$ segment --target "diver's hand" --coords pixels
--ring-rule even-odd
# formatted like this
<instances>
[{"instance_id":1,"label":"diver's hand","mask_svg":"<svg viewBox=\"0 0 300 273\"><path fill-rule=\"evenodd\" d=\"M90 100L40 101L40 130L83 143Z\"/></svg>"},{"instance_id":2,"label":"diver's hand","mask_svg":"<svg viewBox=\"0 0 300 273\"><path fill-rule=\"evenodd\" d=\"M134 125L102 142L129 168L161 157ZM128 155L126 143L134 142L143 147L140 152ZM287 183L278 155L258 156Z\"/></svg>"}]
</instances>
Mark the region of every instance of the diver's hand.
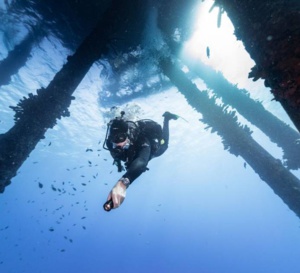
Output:
<instances>
[{"instance_id":1,"label":"diver's hand","mask_svg":"<svg viewBox=\"0 0 300 273\"><path fill-rule=\"evenodd\" d=\"M113 204L112 205L114 209L119 207L123 202L126 196L126 187L123 183L122 181L118 181L109 194L107 200L108 201L112 199ZM106 210L110 210L111 209L110 204L106 204Z\"/></svg>"}]
</instances>

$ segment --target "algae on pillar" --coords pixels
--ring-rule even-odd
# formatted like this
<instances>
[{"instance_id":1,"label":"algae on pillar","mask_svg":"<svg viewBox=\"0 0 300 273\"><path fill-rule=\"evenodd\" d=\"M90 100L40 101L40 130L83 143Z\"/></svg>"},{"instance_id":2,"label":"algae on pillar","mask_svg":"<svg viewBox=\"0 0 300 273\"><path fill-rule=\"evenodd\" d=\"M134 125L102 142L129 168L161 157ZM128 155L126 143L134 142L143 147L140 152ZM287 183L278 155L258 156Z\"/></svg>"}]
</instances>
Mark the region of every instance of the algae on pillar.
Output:
<instances>
[{"instance_id":1,"label":"algae on pillar","mask_svg":"<svg viewBox=\"0 0 300 273\"><path fill-rule=\"evenodd\" d=\"M92 32L82 43L73 55L67 58L67 62L55 76L47 87L37 90L37 95L29 94L28 98L23 98L16 107L12 107L15 111L15 125L6 133L0 135L0 192L4 192L5 187L11 183L11 179L16 175L17 171L35 147L38 142L43 138L46 130L55 126L56 120L70 115L68 108L74 98L72 95L94 62L98 60L103 54L107 54L112 43L121 35L128 36L126 44L120 36L119 46L130 47L141 32L137 31L136 26L143 27L141 20L144 4L142 0L133 0L129 6L126 1L113 0L111 5Z\"/></svg>"},{"instance_id":2,"label":"algae on pillar","mask_svg":"<svg viewBox=\"0 0 300 273\"><path fill-rule=\"evenodd\" d=\"M170 59L161 59L160 65L163 72L184 96L189 104L195 109L203 115L202 121L208 125L215 132L221 137L225 149L236 156L241 156L253 169L260 177L264 181L268 184L279 197L288 205L290 209L294 211L299 218L300 216L300 180L290 172L282 165L281 161L275 158L271 155L252 138L250 130L247 126L242 126L237 122L237 118L234 112L228 112L226 107L216 105L214 98L210 98L206 91L200 91L193 82L190 81L181 70L172 63Z\"/></svg>"}]
</instances>

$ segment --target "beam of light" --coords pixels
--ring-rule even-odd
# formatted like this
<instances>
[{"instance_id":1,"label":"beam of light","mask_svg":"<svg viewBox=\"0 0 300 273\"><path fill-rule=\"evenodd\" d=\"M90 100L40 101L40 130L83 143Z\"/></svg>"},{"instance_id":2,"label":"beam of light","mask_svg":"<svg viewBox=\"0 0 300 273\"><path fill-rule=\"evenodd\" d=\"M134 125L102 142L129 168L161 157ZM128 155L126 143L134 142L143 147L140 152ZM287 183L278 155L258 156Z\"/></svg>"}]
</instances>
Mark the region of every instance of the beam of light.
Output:
<instances>
[{"instance_id":1,"label":"beam of light","mask_svg":"<svg viewBox=\"0 0 300 273\"><path fill-rule=\"evenodd\" d=\"M226 78L231 82L240 85L243 89L250 81L247 77L250 70L254 65L254 62L246 51L241 41L238 42L234 34L234 28L226 13L222 13L220 27L218 27L218 23L219 7L215 7L210 13L210 9L214 2L210 0L200 4L198 15L199 14L194 33L191 39L186 42L182 53L182 57L186 56L201 60L204 63L212 67L217 71L221 71ZM209 57L207 53L207 48L209 48Z\"/></svg>"}]
</instances>

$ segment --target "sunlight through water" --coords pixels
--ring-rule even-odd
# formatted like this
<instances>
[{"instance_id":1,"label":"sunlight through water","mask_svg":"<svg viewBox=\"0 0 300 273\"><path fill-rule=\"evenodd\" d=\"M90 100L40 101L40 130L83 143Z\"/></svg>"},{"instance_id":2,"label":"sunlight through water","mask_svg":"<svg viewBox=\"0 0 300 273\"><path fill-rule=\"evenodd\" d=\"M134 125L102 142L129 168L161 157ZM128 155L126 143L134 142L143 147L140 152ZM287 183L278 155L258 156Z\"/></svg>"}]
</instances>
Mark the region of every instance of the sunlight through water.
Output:
<instances>
[{"instance_id":1,"label":"sunlight through water","mask_svg":"<svg viewBox=\"0 0 300 273\"><path fill-rule=\"evenodd\" d=\"M246 125L253 131L251 137L279 162L283 162L283 150L248 119L256 113L238 113L237 107L220 96L216 100L216 104L206 100L207 109L201 106L202 101L195 96L195 104L161 72L155 56L144 50L142 45L130 52L117 52L114 57L100 59L92 65L72 94L75 98L67 108L71 115L56 120L54 128L45 128L45 138L40 139L0 198L0 273L98 273L102 272L143 273L299 273L300 233L300 222L297 216L251 166L247 158L230 152L225 145L219 129L230 127L217 107L226 102L229 109L237 112L238 119L234 122ZM254 82L247 76L254 64L241 41L237 41L232 24L224 11L218 28L218 6L209 12L214 2L210 0L200 1L195 31L190 40L186 42L180 57L172 56L181 66L187 79L193 81L198 88L193 94L207 89L211 97L219 91L211 82L218 82L227 92L231 86L238 93L242 87L279 119L284 119L285 113L272 96L261 80ZM9 106L16 106L23 97L28 97L30 93L37 94L38 89L47 87L70 60L67 56L75 53L59 38L67 34L63 30L60 37L50 29L57 15L51 13L65 3L71 3L77 16L76 3L101 4L106 1L26 1L0 0L0 17L3 23L0 27L0 61L6 58L7 54L18 41L11 33L19 30L17 18L4 10L9 4L32 3L41 5L53 21L44 27L51 35L46 36L36 45L32 47L27 62L13 76L9 84L0 86L0 134L6 134L14 125L14 110ZM150 161L146 170L128 189L125 201L119 209L107 212L102 209L110 191L124 172L119 172L109 151L104 149L104 142L110 119L120 115L121 110L125 112L125 118L131 121L142 119L151 119L163 125L163 112L168 111L180 116L169 124L170 137L168 150L161 156ZM157 26L158 14L155 10L151 10L144 36L144 47L169 52L161 46L167 43ZM205 73L198 75L185 61L188 56L204 64L208 75L212 69L212 80L207 80ZM228 130L237 145L247 144L250 140L239 139L240 134ZM63 23L70 27L80 22L67 21L64 17ZM263 168L258 153L254 159ZM65 73L66 82L75 74ZM220 128L214 124L213 118L219 119ZM38 120L31 113L28 122ZM204 120L212 113L217 113L212 119ZM52 107L40 113L52 113ZM23 8L19 15L21 19L26 12ZM299 170L295 170L295 176L300 177ZM13 138L12 146L19 142ZM47 101L43 106L54 105ZM252 151L253 146L249 145L247 151ZM188 1L181 0L184 6ZM45 22L48 17L41 17ZM172 2L165 1L166 6Z\"/></svg>"},{"instance_id":2,"label":"sunlight through water","mask_svg":"<svg viewBox=\"0 0 300 273\"><path fill-rule=\"evenodd\" d=\"M241 41L238 42L234 34L234 28L226 13L222 13L220 28L217 21L218 18L219 8L215 7L210 11L214 1L210 1L206 1L200 5L198 13L199 14L194 33L192 37L185 45L182 55L187 55L192 56L195 58L200 58L202 62L223 73L226 78L231 82L238 85L241 89L247 86L262 86L262 80L255 83L248 79L247 76L251 69L255 64L246 51ZM207 53L207 48L209 48L209 57Z\"/></svg>"}]
</instances>

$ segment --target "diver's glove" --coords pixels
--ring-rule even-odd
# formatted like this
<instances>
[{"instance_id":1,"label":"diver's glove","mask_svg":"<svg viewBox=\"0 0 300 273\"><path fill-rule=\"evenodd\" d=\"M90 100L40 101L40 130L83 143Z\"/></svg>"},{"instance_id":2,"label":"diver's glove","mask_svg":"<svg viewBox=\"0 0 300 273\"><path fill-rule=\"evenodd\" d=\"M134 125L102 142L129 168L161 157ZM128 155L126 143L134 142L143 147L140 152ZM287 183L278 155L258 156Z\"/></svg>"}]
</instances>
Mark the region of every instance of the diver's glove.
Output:
<instances>
[{"instance_id":1,"label":"diver's glove","mask_svg":"<svg viewBox=\"0 0 300 273\"><path fill-rule=\"evenodd\" d=\"M111 191L108 196L107 201L103 206L106 211L110 211L113 208L118 208L123 202L126 196L126 190L128 186L130 183L128 178L121 178L116 184Z\"/></svg>"}]
</instances>

